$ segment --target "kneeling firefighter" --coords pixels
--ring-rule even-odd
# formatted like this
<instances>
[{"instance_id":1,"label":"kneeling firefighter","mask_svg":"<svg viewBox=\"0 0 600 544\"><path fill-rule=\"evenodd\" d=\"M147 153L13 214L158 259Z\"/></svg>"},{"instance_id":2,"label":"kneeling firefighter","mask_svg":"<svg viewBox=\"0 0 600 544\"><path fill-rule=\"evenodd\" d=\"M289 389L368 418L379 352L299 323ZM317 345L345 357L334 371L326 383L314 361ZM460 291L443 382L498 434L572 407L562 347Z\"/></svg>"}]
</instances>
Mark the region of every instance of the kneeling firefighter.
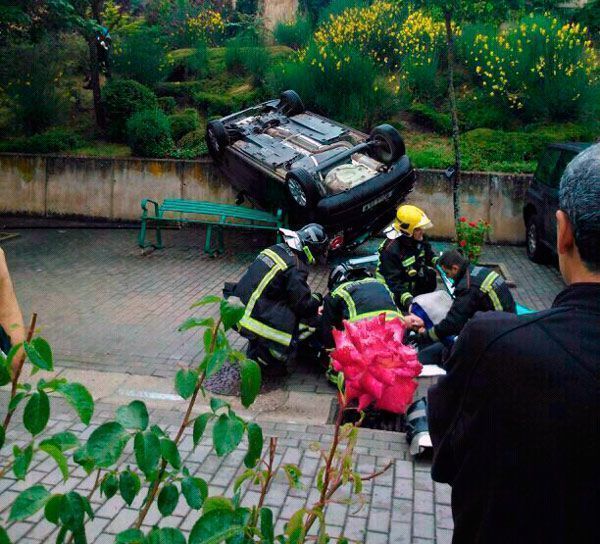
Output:
<instances>
[{"instance_id":1,"label":"kneeling firefighter","mask_svg":"<svg viewBox=\"0 0 600 544\"><path fill-rule=\"evenodd\" d=\"M236 285L226 284L224 294L238 297L245 306L245 313L239 323L239 333L249 340L247 352L248 357L262 364L265 374L276 375L285 375L287 361L294 355L299 341L311 326L315 327L318 311L323 298L317 294L312 294L307 282L309 271L308 265L315 263L319 256L324 255L328 247L329 239L322 226L317 224L309 224L297 231L279 229L285 241L262 251Z\"/></svg>"},{"instance_id":2,"label":"kneeling firefighter","mask_svg":"<svg viewBox=\"0 0 600 544\"><path fill-rule=\"evenodd\" d=\"M420 208L410 205L403 205L398 208L395 221L384 231L388 239L379 247L379 261L376 271L376 277L387 284L399 309L404 312L408 311L414 296L435 291L437 283L437 275L434 269L437 259L429 243L424 238L424 231L433 226L426 214Z\"/></svg>"},{"instance_id":3,"label":"kneeling firefighter","mask_svg":"<svg viewBox=\"0 0 600 544\"><path fill-rule=\"evenodd\" d=\"M343 320L354 321L374 317L385 312L387 318L402 317L397 308L390 291L385 284L372 277L365 267L353 267L347 263L342 263L331 270L328 282L329 293L325 297L323 303L323 310L320 323L320 336L322 344L325 349L334 348L333 329L343 329Z\"/></svg>"}]
</instances>

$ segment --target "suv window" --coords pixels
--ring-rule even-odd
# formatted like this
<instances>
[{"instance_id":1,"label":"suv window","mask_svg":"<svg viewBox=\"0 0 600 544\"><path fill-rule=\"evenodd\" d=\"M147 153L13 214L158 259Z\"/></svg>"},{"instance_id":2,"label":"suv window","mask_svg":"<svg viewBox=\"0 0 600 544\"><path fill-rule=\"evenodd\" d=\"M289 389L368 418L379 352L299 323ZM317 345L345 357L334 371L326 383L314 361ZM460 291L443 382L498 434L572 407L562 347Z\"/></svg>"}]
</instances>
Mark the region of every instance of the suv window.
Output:
<instances>
[{"instance_id":1,"label":"suv window","mask_svg":"<svg viewBox=\"0 0 600 544\"><path fill-rule=\"evenodd\" d=\"M561 179L566 167L577 154L576 152L569 151L563 150L559 159L553 175L551 177L549 185L553 188L558 188L560 184Z\"/></svg>"},{"instance_id":2,"label":"suv window","mask_svg":"<svg viewBox=\"0 0 600 544\"><path fill-rule=\"evenodd\" d=\"M561 150L554 148L547 148L542 154L539 160L537 169L535 174L535 178L537 181L546 185L552 185L552 178L556 165L561 154Z\"/></svg>"}]
</instances>

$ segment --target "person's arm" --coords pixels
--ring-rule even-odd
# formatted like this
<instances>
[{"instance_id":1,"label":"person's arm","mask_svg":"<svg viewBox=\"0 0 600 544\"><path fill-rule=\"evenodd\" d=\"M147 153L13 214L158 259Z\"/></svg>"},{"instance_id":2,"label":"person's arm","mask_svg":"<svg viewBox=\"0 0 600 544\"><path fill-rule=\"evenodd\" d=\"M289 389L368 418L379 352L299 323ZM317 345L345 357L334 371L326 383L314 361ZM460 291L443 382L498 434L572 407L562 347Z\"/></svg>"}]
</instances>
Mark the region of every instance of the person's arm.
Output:
<instances>
[{"instance_id":1,"label":"person's arm","mask_svg":"<svg viewBox=\"0 0 600 544\"><path fill-rule=\"evenodd\" d=\"M435 267L439 259L439 257L433 250L430 243L429 242L425 242L425 253L426 263L428 266Z\"/></svg>"},{"instance_id":2,"label":"person's arm","mask_svg":"<svg viewBox=\"0 0 600 544\"><path fill-rule=\"evenodd\" d=\"M429 330L429 335L432 340L437 341L449 336L459 335L469 319L471 319L477 311L480 294L479 290L475 288L471 288L455 293L456 297L446 317L438 324Z\"/></svg>"},{"instance_id":3,"label":"person's arm","mask_svg":"<svg viewBox=\"0 0 600 544\"><path fill-rule=\"evenodd\" d=\"M385 279L385 283L393 294L396 305L403 310L407 310L411 304L413 296L409 288L410 279L407 274L403 265L400 257L389 251L384 250L380 252L380 258L379 271Z\"/></svg>"},{"instance_id":4,"label":"person's arm","mask_svg":"<svg viewBox=\"0 0 600 544\"><path fill-rule=\"evenodd\" d=\"M322 301L316 294L312 294L311 290L307 282L309 272L298 267L293 267L287 270L287 276L286 287L288 299L290 306L298 318L310 318L316 316Z\"/></svg>"},{"instance_id":5,"label":"person's arm","mask_svg":"<svg viewBox=\"0 0 600 544\"><path fill-rule=\"evenodd\" d=\"M332 333L333 328L342 329L342 310L340 307L341 301L339 297L329 294L324 298L323 311L320 322L320 335L323 346L327 349L332 349L335 345Z\"/></svg>"},{"instance_id":6,"label":"person's arm","mask_svg":"<svg viewBox=\"0 0 600 544\"><path fill-rule=\"evenodd\" d=\"M6 261L4 252L0 247L0 324L10 338L13 346L25 341L25 329L21 311L16 297ZM15 365L19 357L15 357L14 363Z\"/></svg>"}]
</instances>

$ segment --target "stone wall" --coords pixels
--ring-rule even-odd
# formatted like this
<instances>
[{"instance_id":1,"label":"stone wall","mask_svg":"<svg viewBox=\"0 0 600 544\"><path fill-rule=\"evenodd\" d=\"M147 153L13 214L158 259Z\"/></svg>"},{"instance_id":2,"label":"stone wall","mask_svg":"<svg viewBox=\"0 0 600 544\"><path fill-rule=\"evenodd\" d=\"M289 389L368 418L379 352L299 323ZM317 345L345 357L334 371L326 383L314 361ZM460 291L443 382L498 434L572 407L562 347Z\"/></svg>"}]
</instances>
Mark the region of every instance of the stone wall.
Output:
<instances>
[{"instance_id":1,"label":"stone wall","mask_svg":"<svg viewBox=\"0 0 600 544\"><path fill-rule=\"evenodd\" d=\"M139 220L141 199L150 198L160 201L165 198L182 198L230 203L235 201L234 192L209 159L185 161L122 158L114 159L8 154L0 154L0 213L53 216L89 217L116 220ZM506 243L521 243L524 239L524 228L522 216L523 199L531 176L482 173L464 173L460 207L469 219L484 219L492 223L491 241ZM451 237L453 229L451 184L445 178L442 171L420 170L415 191L409 196L409 202L424 208L435 223L431 234L437 237Z\"/></svg>"}]
</instances>

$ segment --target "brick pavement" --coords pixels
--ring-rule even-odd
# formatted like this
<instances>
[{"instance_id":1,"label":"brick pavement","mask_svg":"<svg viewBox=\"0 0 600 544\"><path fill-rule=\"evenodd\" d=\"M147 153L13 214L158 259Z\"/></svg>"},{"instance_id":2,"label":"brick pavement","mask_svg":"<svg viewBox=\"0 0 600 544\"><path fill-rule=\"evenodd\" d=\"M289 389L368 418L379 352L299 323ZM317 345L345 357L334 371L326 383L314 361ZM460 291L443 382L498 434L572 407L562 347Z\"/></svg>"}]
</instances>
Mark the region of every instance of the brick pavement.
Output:
<instances>
[{"instance_id":1,"label":"brick pavement","mask_svg":"<svg viewBox=\"0 0 600 544\"><path fill-rule=\"evenodd\" d=\"M329 505L327 513L330 534L337 537L343 533L354 542L370 544L425 543L450 543L452 529L449 486L432 483L429 475L430 465L428 461L415 461L408 455L404 434L362 429L357 448L357 468L364 476L382 468L391 460L394 464L386 473L364 486L362 509L360 500L348 505L341 501L349 495L345 492L336 497L337 502ZM303 425L265 421L262 425L266 436L278 436L278 452L276 463L297 463L302 471L302 489L290 489L283 475L274 481L265 504L273 508L278 532L296 510L314 503L316 496L315 481L319 465L319 454L310 447L314 442L331 443L332 426ZM21 522L6 523L7 510L19 492L41 482L51 493L62 493L74 489L85 493L92 488L94 475L88 476L69 460L71 478L64 484L52 460L39 451L35 456L26 480L19 482L10 475L0 480L0 514L14 543L29 544L42 542L57 534L55 528L38 514ZM234 478L243 472L244 445L227 457L218 458L205 438L193 452L190 432L186 432L180 446L182 458L192 474L203 478L209 483L210 495L232 496ZM107 501L96 492L90 501L97 516L88 526L89 542L112 544L115 534L130 527L133 523L142 498L142 492L130 508L117 496ZM46 432L50 434L67 430L86 437L102 422L114 418L115 405L98 403L92 424L82 433L83 427L70 408L59 399L52 399L52 419ZM152 508L144 526L146 530L159 521L162 526L177 527L188 533L198 516L182 499L172 515L162 520L157 508ZM158 423L173 436L180 422L182 413L172 410L152 410L151 423ZM7 443L23 446L28 435L20 425L20 413L13 418L15 425L7 433ZM242 502L249 505L258 498L256 488L246 486ZM125 467L128 461L135 465L129 443L121 466ZM8 393L0 391L0 413L4 413ZM4 466L4 459L0 453L0 466Z\"/></svg>"},{"instance_id":2,"label":"brick pavement","mask_svg":"<svg viewBox=\"0 0 600 544\"><path fill-rule=\"evenodd\" d=\"M202 253L203 233L201 229L188 228L165 233L166 249L142 257L136 243L137 230L82 229L78 230L32 229L19 231L21 236L4 244L17 291L25 316L36 310L43 335L51 342L61 364L80 367L92 364L96 370L128 371L134 374L174 375L177 362L195 360L199 355L195 332L178 333L176 327L194 312L188 310L192 302L207 294L220 294L224 281L236 281L260 249L273 242L273 236L246 232L225 231L227 252L223 258L211 259ZM522 303L537 309L548 307L563 284L555 267L534 265L526 259L524 247L486 247L485 262L503 262L516 282L515 296ZM316 291L326 292L327 269L321 266L311 275L311 285ZM319 386L312 377L305 379L300 373L293 381L296 387L316 390ZM359 248L355 255L365 255L375 252L379 242L375 240ZM242 348L245 342L234 332L230 332L230 338L235 347ZM204 315L216 312L216 307L203 307L194 313ZM440 250L445 244L436 244Z\"/></svg>"}]
</instances>

